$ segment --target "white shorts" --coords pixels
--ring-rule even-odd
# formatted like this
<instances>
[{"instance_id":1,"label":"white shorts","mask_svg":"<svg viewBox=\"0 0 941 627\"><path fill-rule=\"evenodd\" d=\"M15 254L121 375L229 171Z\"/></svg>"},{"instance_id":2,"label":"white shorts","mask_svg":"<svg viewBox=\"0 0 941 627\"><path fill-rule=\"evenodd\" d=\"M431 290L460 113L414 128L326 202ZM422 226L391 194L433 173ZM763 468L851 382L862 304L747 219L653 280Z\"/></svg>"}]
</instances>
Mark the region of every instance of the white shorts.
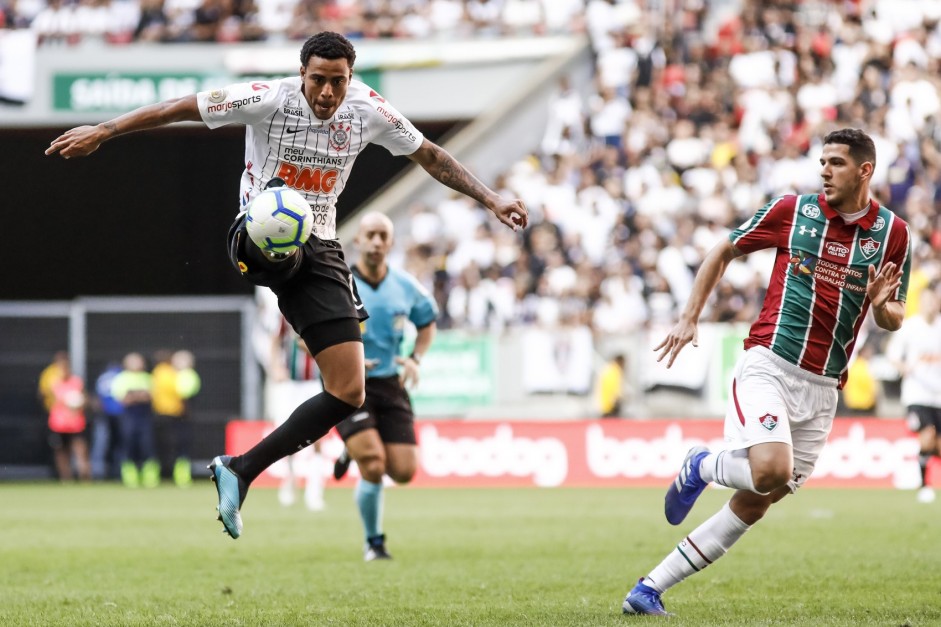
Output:
<instances>
[{"instance_id":1,"label":"white shorts","mask_svg":"<svg viewBox=\"0 0 941 627\"><path fill-rule=\"evenodd\" d=\"M265 386L265 417L277 426L286 421L294 410L302 403L323 391L320 379L302 381L288 380L278 382L268 381Z\"/></svg>"},{"instance_id":2,"label":"white shorts","mask_svg":"<svg viewBox=\"0 0 941 627\"><path fill-rule=\"evenodd\" d=\"M793 447L794 471L788 486L794 493L811 474L831 429L837 406L838 393L835 379L807 372L779 357L765 347L752 347L740 358L735 369L730 398L725 418L724 435L728 450L743 450L762 443L783 442Z\"/></svg>"}]
</instances>

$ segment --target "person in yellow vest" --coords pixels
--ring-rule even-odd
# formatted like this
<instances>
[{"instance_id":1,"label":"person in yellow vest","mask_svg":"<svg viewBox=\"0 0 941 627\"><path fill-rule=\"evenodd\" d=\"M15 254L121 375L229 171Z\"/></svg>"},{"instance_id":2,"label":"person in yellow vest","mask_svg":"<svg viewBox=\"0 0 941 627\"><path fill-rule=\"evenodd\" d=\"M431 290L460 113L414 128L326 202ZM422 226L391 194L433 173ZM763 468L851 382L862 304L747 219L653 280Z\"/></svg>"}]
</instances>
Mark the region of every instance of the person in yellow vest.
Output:
<instances>
[{"instance_id":1,"label":"person in yellow vest","mask_svg":"<svg viewBox=\"0 0 941 627\"><path fill-rule=\"evenodd\" d=\"M863 416L871 416L876 415L881 387L871 370L871 360L874 351L870 344L864 344L856 357L849 366L846 383L843 389L843 401L848 415Z\"/></svg>"},{"instance_id":2,"label":"person in yellow vest","mask_svg":"<svg viewBox=\"0 0 941 627\"><path fill-rule=\"evenodd\" d=\"M53 392L53 386L64 378L64 371L69 368L69 357L67 352L63 351L57 351L53 357L52 362L41 371L38 383L38 394L40 401L47 412L51 409L56 397Z\"/></svg>"},{"instance_id":3,"label":"person in yellow vest","mask_svg":"<svg viewBox=\"0 0 941 627\"><path fill-rule=\"evenodd\" d=\"M623 354L618 354L606 364L599 377L596 392L596 397L598 409L602 417L620 417L622 413L623 389L625 366L625 358Z\"/></svg>"},{"instance_id":4,"label":"person in yellow vest","mask_svg":"<svg viewBox=\"0 0 941 627\"><path fill-rule=\"evenodd\" d=\"M124 410L120 420L121 443L119 456L122 481L127 487L156 487L160 481L160 466L155 454L152 397L153 390L152 375L146 371L146 361L140 353L129 353L123 360L123 371L116 376L112 384L112 395L123 404Z\"/></svg>"},{"instance_id":5,"label":"person in yellow vest","mask_svg":"<svg viewBox=\"0 0 941 627\"><path fill-rule=\"evenodd\" d=\"M189 447L192 436L192 427L189 404L190 400L197 395L201 387L201 380L194 368L195 360L191 351L180 350L171 354L167 353L161 354L152 372L153 380L153 408L155 413L169 424L170 432L170 450L173 461L173 479L178 487L189 487L192 482L192 477Z\"/></svg>"}]
</instances>

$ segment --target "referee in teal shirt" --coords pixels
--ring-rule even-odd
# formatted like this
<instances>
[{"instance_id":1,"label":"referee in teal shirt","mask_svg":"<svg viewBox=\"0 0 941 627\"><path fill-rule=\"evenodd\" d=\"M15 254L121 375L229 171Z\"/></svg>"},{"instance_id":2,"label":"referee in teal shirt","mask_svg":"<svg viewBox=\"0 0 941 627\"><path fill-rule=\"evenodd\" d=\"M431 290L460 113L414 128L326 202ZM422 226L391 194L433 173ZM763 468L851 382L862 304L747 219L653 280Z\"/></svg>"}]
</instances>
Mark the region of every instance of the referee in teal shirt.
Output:
<instances>
[{"instance_id":1,"label":"referee in teal shirt","mask_svg":"<svg viewBox=\"0 0 941 627\"><path fill-rule=\"evenodd\" d=\"M393 224L384 214L372 212L362 218L355 240L360 255L352 270L358 292L370 317L362 323L366 363L366 400L362 408L336 426L346 445L346 451L335 463L334 474L337 480L344 475L351 461L356 461L361 475L354 492L365 533L364 557L366 561L392 558L385 546L385 535L382 530L383 492L383 475L388 474L396 483L409 483L416 472L418 458L412 406L407 389L418 384L421 359L431 344L436 332L437 305L431 295L412 275L387 265L387 256L393 244ZM407 321L418 329L414 350L409 357L399 356Z\"/></svg>"}]
</instances>

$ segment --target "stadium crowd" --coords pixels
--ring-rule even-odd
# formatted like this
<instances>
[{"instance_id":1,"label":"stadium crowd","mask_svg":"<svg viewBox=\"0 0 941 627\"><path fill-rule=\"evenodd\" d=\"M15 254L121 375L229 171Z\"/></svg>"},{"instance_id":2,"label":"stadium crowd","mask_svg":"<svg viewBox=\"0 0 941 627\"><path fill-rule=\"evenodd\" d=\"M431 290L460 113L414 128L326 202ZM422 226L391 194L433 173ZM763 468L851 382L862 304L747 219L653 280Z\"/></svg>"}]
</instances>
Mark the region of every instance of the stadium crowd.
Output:
<instances>
[{"instance_id":1,"label":"stadium crowd","mask_svg":"<svg viewBox=\"0 0 941 627\"><path fill-rule=\"evenodd\" d=\"M913 230L914 258L909 304L914 307L922 287L941 278L941 19L941 2L791 2L744 2L740 12L712 13L704 2L684 2L675 20L666 22L607 3L590 3L586 24L596 55L595 91L579 94L562 81L551 107L551 120L539 151L505 171L497 187L528 202L532 223L520 248L512 235L489 227L483 211L459 199L411 209L406 252L409 270L434 287L442 312L440 326L498 329L521 324L585 324L602 333L631 333L657 322L670 323L688 296L694 274L707 250L776 195L819 191L819 141L828 131L845 126L862 128L877 141L878 160L872 188L877 199L908 220ZM710 322L754 320L772 267L772 250L733 262L703 317ZM590 11L608 4L603 20Z\"/></svg>"},{"instance_id":2,"label":"stadium crowd","mask_svg":"<svg viewBox=\"0 0 941 627\"><path fill-rule=\"evenodd\" d=\"M861 127L877 140L878 162L872 187L877 198L909 221L913 231L915 264L910 296L941 276L941 0L751 0L647 2L637 0L48 0L0 0L0 25L33 28L43 44L72 43L91 37L117 44L130 41L233 41L305 37L316 30L333 29L355 38L443 38L586 32L597 60L592 93L578 92L561 80L541 147L502 174L495 187L525 200L533 215L521 248L512 232L492 227L483 209L460 197L432 206L415 205L397 227L405 267L432 288L442 311L440 328L500 329L534 323L588 325L600 333L630 333L658 321L669 322L687 297L696 268L709 248L774 196L790 192L811 192L821 187L816 160L821 136L836 126ZM771 265L769 251L732 264L705 315L708 321L754 320Z\"/></svg>"}]
</instances>

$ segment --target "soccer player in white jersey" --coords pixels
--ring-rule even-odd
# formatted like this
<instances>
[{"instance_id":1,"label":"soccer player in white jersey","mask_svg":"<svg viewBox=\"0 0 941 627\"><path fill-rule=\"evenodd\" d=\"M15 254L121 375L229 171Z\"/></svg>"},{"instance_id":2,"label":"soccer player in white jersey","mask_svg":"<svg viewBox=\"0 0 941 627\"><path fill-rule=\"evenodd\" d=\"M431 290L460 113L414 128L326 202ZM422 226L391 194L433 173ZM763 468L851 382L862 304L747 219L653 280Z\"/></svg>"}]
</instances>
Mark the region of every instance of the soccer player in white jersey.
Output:
<instances>
[{"instance_id":1,"label":"soccer player in white jersey","mask_svg":"<svg viewBox=\"0 0 941 627\"><path fill-rule=\"evenodd\" d=\"M278 297L280 309L317 361L325 390L299 405L289 419L250 450L239 456L217 456L210 465L218 492L220 518L227 533L237 539L243 530L240 509L252 481L271 464L321 438L329 429L362 406L365 395L365 365L360 323L367 316L335 235L335 201L345 185L356 157L370 142L384 146L394 155L405 155L445 185L478 201L511 229L525 228L528 214L521 200L505 199L482 183L447 152L426 138L380 95L352 76L356 53L351 43L338 33L322 32L309 38L301 48L299 77L238 84L145 106L98 125L73 128L54 140L45 152L69 158L90 155L105 141L124 134L183 121L200 121L212 128L235 122L246 126L246 156L239 200L242 209L269 184L285 184L305 195L314 211L314 236L286 258L261 251L246 234L244 210L229 231L229 257L247 281L270 287Z\"/></svg>"},{"instance_id":2,"label":"soccer player in white jersey","mask_svg":"<svg viewBox=\"0 0 941 627\"><path fill-rule=\"evenodd\" d=\"M932 456L938 456L941 449L941 310L941 298L936 285L930 285L921 292L919 313L908 319L902 331L894 336L888 346L888 355L902 375L901 400L908 412L909 429L918 433L920 449L918 461L921 481L917 499L924 503L934 502L936 496L934 490L926 484L927 467Z\"/></svg>"},{"instance_id":3,"label":"soccer player in white jersey","mask_svg":"<svg viewBox=\"0 0 941 627\"><path fill-rule=\"evenodd\" d=\"M709 296L733 259L760 249L777 248L775 264L762 309L745 342L746 350L736 366L725 422L725 449L713 452L701 446L691 448L665 498L665 516L672 525L680 525L707 484L713 482L736 490L728 504L682 539L675 549L628 593L622 605L623 613L667 615L660 596L668 589L716 561L777 502L798 489L810 475L829 434L837 406L837 390L846 379L847 365L860 327L868 311L872 311L877 326L892 331L901 328L910 269L910 237L906 223L870 198L869 185L876 159L874 142L861 130L845 129L826 135L820 158L823 193L776 198L709 252L697 273L690 298L677 324L655 349L670 368L682 348L691 342L696 346L698 320Z\"/></svg>"}]
</instances>

